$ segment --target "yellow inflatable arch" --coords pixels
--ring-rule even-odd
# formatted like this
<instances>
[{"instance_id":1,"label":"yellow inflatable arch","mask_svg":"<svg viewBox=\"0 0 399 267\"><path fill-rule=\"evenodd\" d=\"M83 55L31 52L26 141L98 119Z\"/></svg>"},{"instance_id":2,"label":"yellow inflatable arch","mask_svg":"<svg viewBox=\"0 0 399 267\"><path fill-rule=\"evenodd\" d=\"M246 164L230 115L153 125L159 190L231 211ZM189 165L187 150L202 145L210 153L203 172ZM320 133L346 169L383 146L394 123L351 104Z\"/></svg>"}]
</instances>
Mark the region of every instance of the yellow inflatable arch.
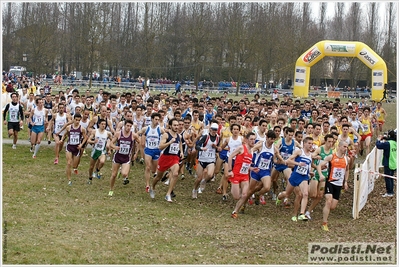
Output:
<instances>
[{"instance_id":1,"label":"yellow inflatable arch","mask_svg":"<svg viewBox=\"0 0 399 267\"><path fill-rule=\"evenodd\" d=\"M335 41L325 40L317 43L300 56L296 62L293 95L297 97L308 97L309 88L310 68L319 61L326 56L337 57L356 57L372 70L372 83L371 90L372 94L371 99L377 101L383 98L384 85L387 83L387 69L386 64L383 59L368 46L362 42L344 41Z\"/></svg>"}]
</instances>

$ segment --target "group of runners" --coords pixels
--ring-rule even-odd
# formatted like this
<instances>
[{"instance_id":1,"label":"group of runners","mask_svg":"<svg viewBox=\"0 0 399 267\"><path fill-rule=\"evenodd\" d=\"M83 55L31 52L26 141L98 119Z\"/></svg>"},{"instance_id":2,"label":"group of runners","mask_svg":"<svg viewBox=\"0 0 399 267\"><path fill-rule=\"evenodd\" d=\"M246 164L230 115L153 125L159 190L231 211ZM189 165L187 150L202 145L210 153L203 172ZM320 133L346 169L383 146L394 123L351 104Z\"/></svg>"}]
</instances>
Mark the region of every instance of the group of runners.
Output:
<instances>
[{"instance_id":1,"label":"group of runners","mask_svg":"<svg viewBox=\"0 0 399 267\"><path fill-rule=\"evenodd\" d=\"M165 200L173 203L175 184L189 175L194 177L191 197L196 200L205 190L207 183L221 175L216 193L221 194L224 201L229 199L228 187L232 196L237 201L231 217L237 218L239 213L244 213L246 205L266 205L265 194L270 194L277 205L293 206L292 221L305 221L311 219L311 213L321 199L325 197L322 229L328 231L327 221L330 211L336 208L342 190L348 187L349 170L353 168L355 157L369 154L371 138L381 132L387 115L380 102L367 104L365 100L341 103L340 99L320 101L314 98L303 101L284 95L282 99L267 99L256 94L250 100L245 94L237 101L228 98L228 93L210 98L206 92L200 96L179 92L175 97L164 93L150 95L149 89L134 93L111 94L102 90L93 96L89 90L80 95L78 89L69 89L64 93L52 94L48 92L41 96L24 91L22 95L11 93L11 103L7 104L3 112L4 124L8 124L9 138L13 137L12 149L16 149L18 133L25 122L28 127L32 158L37 157L43 138L47 138L48 143L55 142L54 155L54 164L58 164L60 153L65 146L66 156L66 175L68 184L72 185L72 172L77 174L82 155L91 148L87 183L91 184L94 178L102 178L102 170L107 160L112 159L109 196L113 196L116 178L122 176L124 185L128 185L130 167L135 161L145 165L143 187L152 199L156 197L157 184L161 181L168 185ZM295 198L292 204L288 199L294 191Z\"/></svg>"}]
</instances>

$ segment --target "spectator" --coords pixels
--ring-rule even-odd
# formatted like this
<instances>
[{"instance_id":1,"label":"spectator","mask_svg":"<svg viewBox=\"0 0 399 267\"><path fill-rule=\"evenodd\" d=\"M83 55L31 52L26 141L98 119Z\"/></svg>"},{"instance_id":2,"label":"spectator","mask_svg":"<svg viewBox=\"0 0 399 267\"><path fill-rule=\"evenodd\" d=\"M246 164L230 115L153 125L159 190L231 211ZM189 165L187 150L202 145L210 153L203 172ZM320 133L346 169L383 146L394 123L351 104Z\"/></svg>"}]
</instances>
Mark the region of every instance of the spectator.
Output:
<instances>
[{"instance_id":1,"label":"spectator","mask_svg":"<svg viewBox=\"0 0 399 267\"><path fill-rule=\"evenodd\" d=\"M397 166L397 134L395 130L389 131L387 136L383 138L380 134L376 143L377 149L383 149L383 161L382 161L384 168L384 174L387 175L385 178L386 188L387 192L381 197L394 197L394 179L387 176L393 176L396 170Z\"/></svg>"}]
</instances>

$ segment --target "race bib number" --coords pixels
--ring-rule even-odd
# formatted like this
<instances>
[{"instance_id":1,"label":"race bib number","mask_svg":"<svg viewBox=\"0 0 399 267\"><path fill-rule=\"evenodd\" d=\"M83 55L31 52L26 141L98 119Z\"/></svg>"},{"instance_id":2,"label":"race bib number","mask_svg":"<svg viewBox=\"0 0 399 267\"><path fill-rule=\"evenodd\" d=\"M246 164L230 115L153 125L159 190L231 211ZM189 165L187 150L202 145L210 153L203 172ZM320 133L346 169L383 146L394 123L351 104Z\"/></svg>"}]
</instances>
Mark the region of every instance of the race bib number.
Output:
<instances>
[{"instance_id":1,"label":"race bib number","mask_svg":"<svg viewBox=\"0 0 399 267\"><path fill-rule=\"evenodd\" d=\"M304 165L306 166L297 166L296 172L302 175L307 175L308 173L309 165Z\"/></svg>"},{"instance_id":2,"label":"race bib number","mask_svg":"<svg viewBox=\"0 0 399 267\"><path fill-rule=\"evenodd\" d=\"M369 125L367 124L363 124L363 128L364 132L367 132L369 129Z\"/></svg>"},{"instance_id":3,"label":"race bib number","mask_svg":"<svg viewBox=\"0 0 399 267\"><path fill-rule=\"evenodd\" d=\"M56 126L56 128L58 131L61 130L64 124L65 123L58 123Z\"/></svg>"},{"instance_id":4,"label":"race bib number","mask_svg":"<svg viewBox=\"0 0 399 267\"><path fill-rule=\"evenodd\" d=\"M17 119L18 111L11 111L10 114L10 120L12 121L16 121Z\"/></svg>"},{"instance_id":5,"label":"race bib number","mask_svg":"<svg viewBox=\"0 0 399 267\"><path fill-rule=\"evenodd\" d=\"M97 139L100 140L96 143L95 148L95 149L99 150L103 150L103 149L105 145L105 141L102 139Z\"/></svg>"},{"instance_id":6,"label":"race bib number","mask_svg":"<svg viewBox=\"0 0 399 267\"><path fill-rule=\"evenodd\" d=\"M290 156L291 155L285 152L281 152L281 157L282 155L283 160L287 160Z\"/></svg>"},{"instance_id":7,"label":"race bib number","mask_svg":"<svg viewBox=\"0 0 399 267\"><path fill-rule=\"evenodd\" d=\"M345 169L343 168L335 168L333 169L332 178L335 180L343 180L345 175Z\"/></svg>"},{"instance_id":8,"label":"race bib number","mask_svg":"<svg viewBox=\"0 0 399 267\"><path fill-rule=\"evenodd\" d=\"M34 121L35 125L42 125L43 123L43 117L41 116L34 116Z\"/></svg>"},{"instance_id":9,"label":"race bib number","mask_svg":"<svg viewBox=\"0 0 399 267\"><path fill-rule=\"evenodd\" d=\"M148 144L148 148L155 149L153 148L158 148L159 144L159 140L158 139L154 137L151 137L147 139Z\"/></svg>"},{"instance_id":10,"label":"race bib number","mask_svg":"<svg viewBox=\"0 0 399 267\"><path fill-rule=\"evenodd\" d=\"M248 174L249 172L250 163L243 163L239 173L242 174Z\"/></svg>"},{"instance_id":11,"label":"race bib number","mask_svg":"<svg viewBox=\"0 0 399 267\"><path fill-rule=\"evenodd\" d=\"M121 144L119 148L119 153L122 154L126 155L129 154L130 146L126 144Z\"/></svg>"},{"instance_id":12,"label":"race bib number","mask_svg":"<svg viewBox=\"0 0 399 267\"><path fill-rule=\"evenodd\" d=\"M174 155L178 154L179 150L179 144L177 143L172 143L170 146L169 150L170 154L176 154Z\"/></svg>"},{"instance_id":13,"label":"race bib number","mask_svg":"<svg viewBox=\"0 0 399 267\"><path fill-rule=\"evenodd\" d=\"M269 169L270 164L271 160L269 159L267 159L261 158L259 164L259 169L265 170Z\"/></svg>"},{"instance_id":14,"label":"race bib number","mask_svg":"<svg viewBox=\"0 0 399 267\"><path fill-rule=\"evenodd\" d=\"M214 149L208 149L208 150L203 152L205 153L204 155L208 158L215 158L216 154Z\"/></svg>"},{"instance_id":15,"label":"race bib number","mask_svg":"<svg viewBox=\"0 0 399 267\"><path fill-rule=\"evenodd\" d=\"M71 135L70 138L70 142L68 142L72 145L78 145L80 143L79 136L80 135Z\"/></svg>"}]
</instances>

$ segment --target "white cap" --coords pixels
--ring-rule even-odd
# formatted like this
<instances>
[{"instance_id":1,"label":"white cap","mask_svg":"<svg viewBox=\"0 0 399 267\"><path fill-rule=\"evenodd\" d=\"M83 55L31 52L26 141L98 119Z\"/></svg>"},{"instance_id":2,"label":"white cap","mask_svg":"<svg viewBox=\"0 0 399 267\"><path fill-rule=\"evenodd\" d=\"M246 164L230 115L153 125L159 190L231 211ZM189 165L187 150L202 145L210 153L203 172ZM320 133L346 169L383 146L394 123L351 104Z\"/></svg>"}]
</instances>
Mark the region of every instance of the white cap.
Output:
<instances>
[{"instance_id":1,"label":"white cap","mask_svg":"<svg viewBox=\"0 0 399 267\"><path fill-rule=\"evenodd\" d=\"M218 130L218 128L219 128L217 123L212 123L210 127L212 129Z\"/></svg>"}]
</instances>

